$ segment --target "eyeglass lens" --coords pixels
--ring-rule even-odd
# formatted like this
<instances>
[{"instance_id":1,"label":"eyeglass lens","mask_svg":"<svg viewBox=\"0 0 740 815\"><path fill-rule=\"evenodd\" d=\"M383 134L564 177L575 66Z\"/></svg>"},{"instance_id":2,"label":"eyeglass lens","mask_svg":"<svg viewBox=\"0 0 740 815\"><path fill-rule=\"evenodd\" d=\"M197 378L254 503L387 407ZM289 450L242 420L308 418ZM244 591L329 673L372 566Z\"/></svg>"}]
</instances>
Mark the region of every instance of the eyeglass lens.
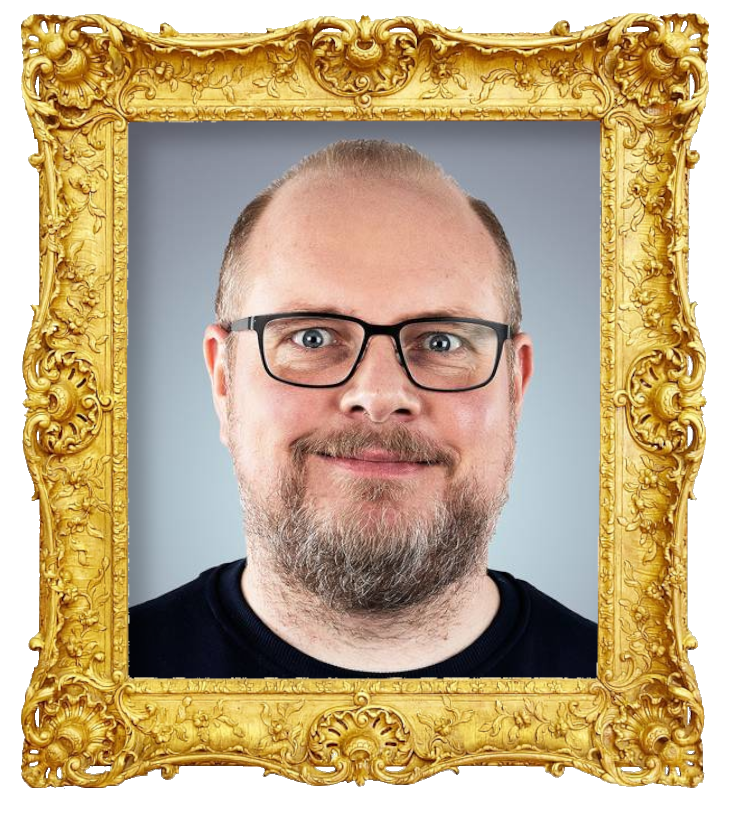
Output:
<instances>
[{"instance_id":1,"label":"eyeglass lens","mask_svg":"<svg viewBox=\"0 0 740 815\"><path fill-rule=\"evenodd\" d=\"M291 317L271 320L264 328L263 347L266 363L271 373L280 379L297 384L327 386L338 384L347 378L358 359L363 344L364 330L360 324L338 318L310 317ZM492 327L473 323L432 320L407 324L400 331L400 341L404 359L414 382L423 387L444 390L455 390L475 387L489 380L498 355L499 336Z\"/></svg>"}]
</instances>

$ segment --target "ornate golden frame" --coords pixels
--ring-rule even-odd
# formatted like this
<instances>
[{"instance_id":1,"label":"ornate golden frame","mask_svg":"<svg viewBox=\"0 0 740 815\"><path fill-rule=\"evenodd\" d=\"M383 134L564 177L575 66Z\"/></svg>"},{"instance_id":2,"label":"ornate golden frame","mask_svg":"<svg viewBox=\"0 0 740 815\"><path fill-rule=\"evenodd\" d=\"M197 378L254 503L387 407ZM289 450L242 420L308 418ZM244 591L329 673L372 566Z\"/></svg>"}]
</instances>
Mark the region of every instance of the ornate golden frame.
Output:
<instances>
[{"instance_id":1,"label":"ornate golden frame","mask_svg":"<svg viewBox=\"0 0 740 815\"><path fill-rule=\"evenodd\" d=\"M701 779L702 704L687 651L697 645L686 626L687 505L705 444L701 388L706 361L687 290L688 171L699 159L689 146L706 98L707 23L699 16L629 15L573 33L564 21L540 35L468 35L413 18L355 21L323 17L259 35L181 35L166 24L156 35L103 16L66 17L33 15L22 24L24 97L39 149L30 161L40 174L40 293L23 361L28 393L24 446L40 507L40 629L30 646L40 653L24 706L23 776L29 785L105 786L158 768L168 779L184 764L248 764L316 785L372 779L405 784L467 764L539 764L557 776L569 765L616 783L696 785ZM149 120L231 120L235 119L369 120L594 119L601 121L601 385L599 641L599 680L528 679L332 680L133 680L127 676L127 122Z\"/></svg>"}]
</instances>

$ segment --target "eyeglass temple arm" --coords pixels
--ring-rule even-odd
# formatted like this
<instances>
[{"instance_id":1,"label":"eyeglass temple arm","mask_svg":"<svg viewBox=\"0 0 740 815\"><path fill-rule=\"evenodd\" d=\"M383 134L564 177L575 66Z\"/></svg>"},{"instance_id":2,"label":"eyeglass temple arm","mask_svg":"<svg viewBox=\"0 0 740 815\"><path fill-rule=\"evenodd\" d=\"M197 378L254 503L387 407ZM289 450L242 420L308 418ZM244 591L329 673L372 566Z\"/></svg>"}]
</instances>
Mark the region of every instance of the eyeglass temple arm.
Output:
<instances>
[{"instance_id":1,"label":"eyeglass temple arm","mask_svg":"<svg viewBox=\"0 0 740 815\"><path fill-rule=\"evenodd\" d=\"M255 328L254 322L256 318L254 317L247 317L226 324L224 327L228 332L239 331L254 330Z\"/></svg>"}]
</instances>

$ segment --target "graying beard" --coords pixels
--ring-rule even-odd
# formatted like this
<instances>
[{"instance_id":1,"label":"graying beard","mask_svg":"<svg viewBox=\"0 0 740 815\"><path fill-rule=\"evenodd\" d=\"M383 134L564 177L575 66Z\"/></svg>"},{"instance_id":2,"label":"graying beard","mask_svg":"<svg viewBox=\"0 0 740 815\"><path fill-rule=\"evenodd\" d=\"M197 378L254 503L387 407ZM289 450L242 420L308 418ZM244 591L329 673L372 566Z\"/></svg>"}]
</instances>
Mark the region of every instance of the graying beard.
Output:
<instances>
[{"instance_id":1,"label":"graying beard","mask_svg":"<svg viewBox=\"0 0 740 815\"><path fill-rule=\"evenodd\" d=\"M318 597L328 609L340 612L394 612L417 605L441 594L447 587L464 579L485 559L488 529L492 516L500 511L503 501L498 501L494 507L482 500L476 487L470 483L458 486L453 497L436 505L429 520L404 516L391 502L380 499L373 518L359 507L343 514L341 521L320 514L304 502L304 492L292 477L281 482L282 511L269 510L250 501L245 518L248 534L256 534L267 541L273 563L287 584Z\"/></svg>"}]
</instances>

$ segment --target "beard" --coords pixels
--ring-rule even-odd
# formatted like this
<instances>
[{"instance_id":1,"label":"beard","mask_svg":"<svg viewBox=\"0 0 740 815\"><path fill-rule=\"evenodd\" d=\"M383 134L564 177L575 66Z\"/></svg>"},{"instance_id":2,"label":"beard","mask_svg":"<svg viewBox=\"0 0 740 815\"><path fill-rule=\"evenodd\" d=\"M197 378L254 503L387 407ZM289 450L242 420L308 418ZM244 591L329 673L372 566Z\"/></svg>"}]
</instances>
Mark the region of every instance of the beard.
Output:
<instances>
[{"instance_id":1,"label":"beard","mask_svg":"<svg viewBox=\"0 0 740 815\"><path fill-rule=\"evenodd\" d=\"M300 438L291 445L291 463L278 473L276 488L269 497L255 491L238 462L238 427L230 427L230 445L239 487L246 536L250 546L259 544L259 557L265 559L289 589L301 595L308 593L332 612L397 612L439 598L446 590L486 567L488 543L507 498L515 451L515 420L510 412L500 488L486 492L475 477L453 478L457 457L402 424L383 432L365 426L332 433L314 433ZM384 449L400 459L445 467L448 480L441 496L420 509L407 499L413 494L414 484L409 480L358 477L350 473L337 473L337 489L344 499L335 510L320 505L310 496L307 483L307 460L310 455L352 457L368 449Z\"/></svg>"}]
</instances>

